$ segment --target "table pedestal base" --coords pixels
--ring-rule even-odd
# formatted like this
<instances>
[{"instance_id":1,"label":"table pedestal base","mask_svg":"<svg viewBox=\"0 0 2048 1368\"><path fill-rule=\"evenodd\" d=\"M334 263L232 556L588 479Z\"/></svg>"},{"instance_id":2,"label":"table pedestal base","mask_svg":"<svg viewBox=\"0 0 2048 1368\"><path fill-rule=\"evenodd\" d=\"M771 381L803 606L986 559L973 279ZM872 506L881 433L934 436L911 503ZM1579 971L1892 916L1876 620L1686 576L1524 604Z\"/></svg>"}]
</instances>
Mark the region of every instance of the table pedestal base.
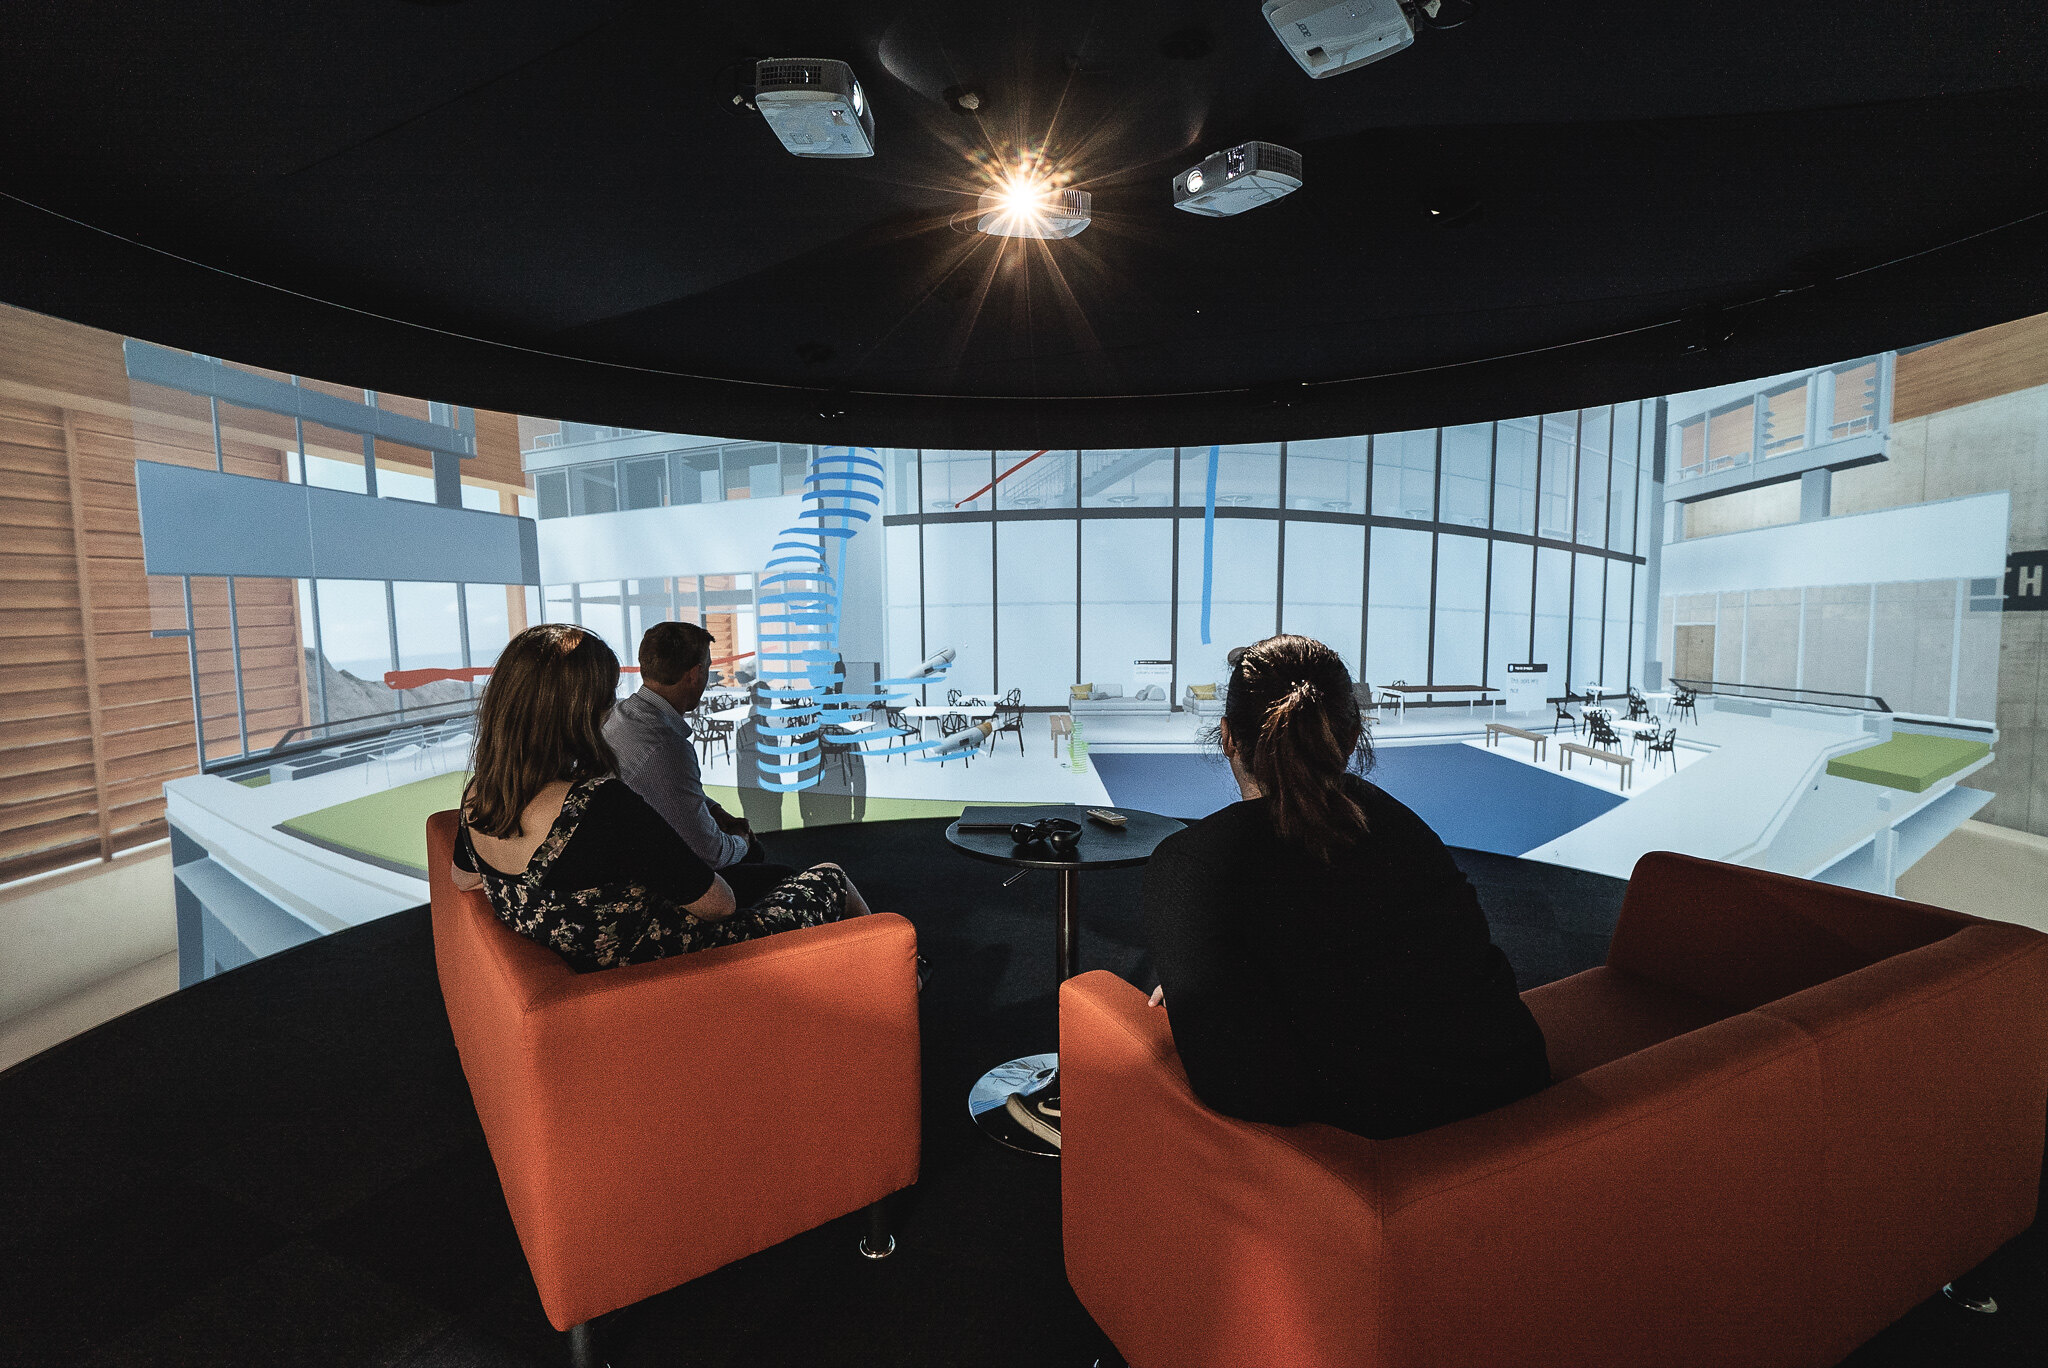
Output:
<instances>
[{"instance_id":1,"label":"table pedestal base","mask_svg":"<svg viewBox=\"0 0 2048 1368\"><path fill-rule=\"evenodd\" d=\"M1017 1058L1003 1063L983 1075L970 1090L968 1105L971 1118L986 1135L1011 1148L1035 1155L1057 1158L1059 1151L1019 1125L1008 1112L1004 1103L1011 1094L1030 1090L1049 1079L1059 1065L1056 1051Z\"/></svg>"}]
</instances>

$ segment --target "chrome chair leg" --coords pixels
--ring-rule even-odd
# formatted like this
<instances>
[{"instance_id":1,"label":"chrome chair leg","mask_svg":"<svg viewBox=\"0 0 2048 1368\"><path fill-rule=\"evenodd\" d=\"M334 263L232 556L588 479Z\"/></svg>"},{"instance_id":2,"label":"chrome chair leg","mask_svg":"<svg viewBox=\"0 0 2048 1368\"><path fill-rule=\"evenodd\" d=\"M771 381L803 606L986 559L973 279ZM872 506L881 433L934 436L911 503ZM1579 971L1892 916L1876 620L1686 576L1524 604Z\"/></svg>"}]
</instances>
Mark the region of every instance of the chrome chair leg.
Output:
<instances>
[{"instance_id":1,"label":"chrome chair leg","mask_svg":"<svg viewBox=\"0 0 2048 1368\"><path fill-rule=\"evenodd\" d=\"M573 1326L567 1331L571 1368L609 1368L600 1346L595 1322L587 1321Z\"/></svg>"},{"instance_id":2,"label":"chrome chair leg","mask_svg":"<svg viewBox=\"0 0 2048 1368\"><path fill-rule=\"evenodd\" d=\"M1996 1314L1999 1308L1995 1298L1982 1288L1966 1282L1965 1286L1959 1286L1956 1281L1943 1286L1942 1292L1945 1297L1966 1310L1981 1314Z\"/></svg>"},{"instance_id":3,"label":"chrome chair leg","mask_svg":"<svg viewBox=\"0 0 2048 1368\"><path fill-rule=\"evenodd\" d=\"M885 1259L895 1252L896 1242L891 1232L886 1198L871 1203L866 1209L867 1229L859 1243L859 1251L864 1257L876 1260Z\"/></svg>"}]
</instances>

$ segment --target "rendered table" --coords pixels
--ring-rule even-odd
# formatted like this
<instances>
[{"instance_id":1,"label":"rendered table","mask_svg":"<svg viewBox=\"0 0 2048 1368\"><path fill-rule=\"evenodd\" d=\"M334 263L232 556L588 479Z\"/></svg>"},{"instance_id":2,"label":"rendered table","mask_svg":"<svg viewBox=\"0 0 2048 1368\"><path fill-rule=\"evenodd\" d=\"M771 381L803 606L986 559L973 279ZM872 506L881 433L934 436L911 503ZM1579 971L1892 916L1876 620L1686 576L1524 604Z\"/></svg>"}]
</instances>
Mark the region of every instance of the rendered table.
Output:
<instances>
[{"instance_id":1,"label":"rendered table","mask_svg":"<svg viewBox=\"0 0 2048 1368\"><path fill-rule=\"evenodd\" d=\"M1175 819L1125 808L1113 809L1129 819L1121 831L1088 819L1085 808L1069 805L969 807L945 832L947 841L971 858L1021 869L1055 870L1058 877L1055 932L1058 982L1078 972L1078 922L1079 878L1081 871L1132 867L1148 862L1159 842L1185 826ZM1048 1079L1059 1065L1056 1051L1009 1060L985 1073L969 1092L969 1113L986 1134L1012 1148L1056 1158L1059 1152L1016 1126L1003 1106L1009 1094L1027 1090ZM1062 859L1043 843L1019 846L1006 831L960 832L961 822L1029 823L1052 817L1068 818L1082 825L1075 856Z\"/></svg>"}]
</instances>

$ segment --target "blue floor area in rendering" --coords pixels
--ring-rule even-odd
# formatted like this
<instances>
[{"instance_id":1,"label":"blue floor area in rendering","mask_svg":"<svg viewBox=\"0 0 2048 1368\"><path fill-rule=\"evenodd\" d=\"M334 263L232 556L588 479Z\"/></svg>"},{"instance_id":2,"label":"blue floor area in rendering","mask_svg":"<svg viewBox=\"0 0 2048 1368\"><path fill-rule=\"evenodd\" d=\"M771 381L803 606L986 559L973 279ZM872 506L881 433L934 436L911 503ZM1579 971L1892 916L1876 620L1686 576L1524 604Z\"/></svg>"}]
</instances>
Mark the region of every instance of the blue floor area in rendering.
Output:
<instances>
[{"instance_id":1,"label":"blue floor area in rendering","mask_svg":"<svg viewBox=\"0 0 2048 1368\"><path fill-rule=\"evenodd\" d=\"M1558 775L1464 744L1382 747L1370 779L1417 814L1449 845L1516 856L1553 840L1619 805L1624 799ZM1229 767L1220 757L1201 754L1097 753L1089 757L1115 805L1191 819L1205 816L1238 799Z\"/></svg>"}]
</instances>

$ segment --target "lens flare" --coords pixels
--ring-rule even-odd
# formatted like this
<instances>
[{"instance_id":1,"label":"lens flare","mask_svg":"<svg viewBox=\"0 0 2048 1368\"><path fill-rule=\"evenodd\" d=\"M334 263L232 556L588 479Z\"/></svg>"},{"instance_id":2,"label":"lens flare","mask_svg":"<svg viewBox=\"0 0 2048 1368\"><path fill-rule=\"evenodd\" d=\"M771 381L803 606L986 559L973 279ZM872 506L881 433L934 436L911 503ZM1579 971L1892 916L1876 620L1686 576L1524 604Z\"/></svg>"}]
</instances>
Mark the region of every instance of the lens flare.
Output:
<instances>
[{"instance_id":1,"label":"lens flare","mask_svg":"<svg viewBox=\"0 0 2048 1368\"><path fill-rule=\"evenodd\" d=\"M1039 218L1044 215L1048 187L1044 182L1019 176L999 187L998 196L1003 207L1012 217Z\"/></svg>"},{"instance_id":2,"label":"lens flare","mask_svg":"<svg viewBox=\"0 0 2048 1368\"><path fill-rule=\"evenodd\" d=\"M1090 196L1085 192L1064 189L1039 166L1027 161L1019 164L1014 171L1000 171L992 178L994 183L978 197L980 231L997 236L1027 238L1063 238L1073 236L1088 224Z\"/></svg>"}]
</instances>

